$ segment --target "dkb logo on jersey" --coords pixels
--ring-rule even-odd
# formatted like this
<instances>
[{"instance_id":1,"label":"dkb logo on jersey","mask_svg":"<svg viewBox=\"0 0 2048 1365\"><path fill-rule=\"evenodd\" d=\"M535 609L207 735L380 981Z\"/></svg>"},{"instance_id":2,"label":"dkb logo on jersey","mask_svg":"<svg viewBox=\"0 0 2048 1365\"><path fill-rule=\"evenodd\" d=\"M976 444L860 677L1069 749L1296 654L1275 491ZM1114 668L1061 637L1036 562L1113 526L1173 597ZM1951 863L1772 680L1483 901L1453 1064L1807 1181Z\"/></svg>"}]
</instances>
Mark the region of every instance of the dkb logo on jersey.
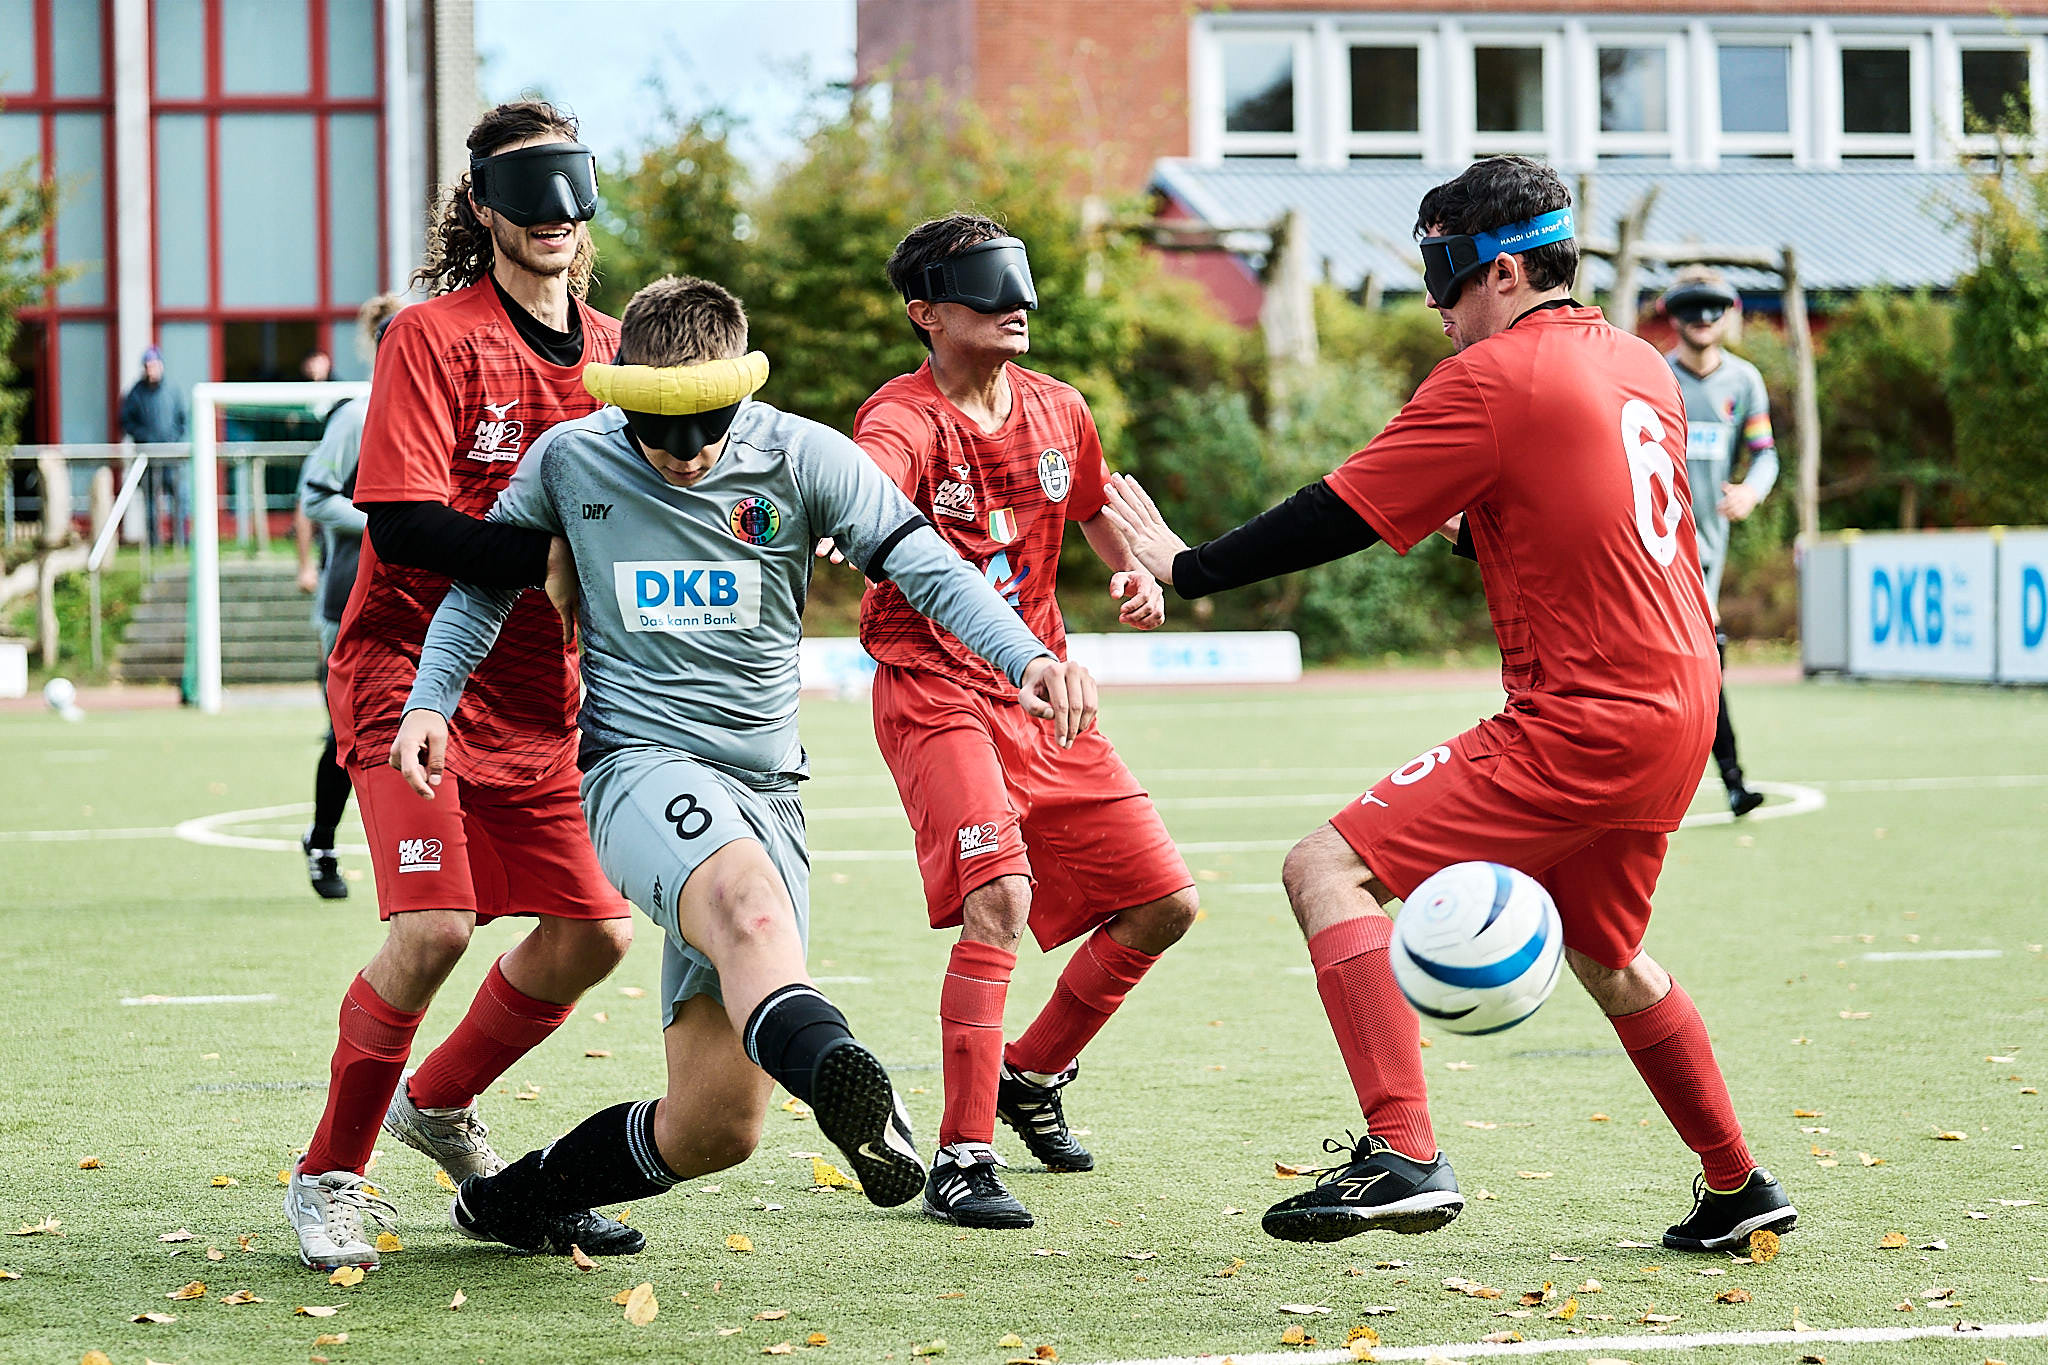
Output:
<instances>
[{"instance_id":1,"label":"dkb logo on jersey","mask_svg":"<svg viewBox=\"0 0 2048 1365\"><path fill-rule=\"evenodd\" d=\"M760 622L761 580L759 563L752 561L643 561L615 563L615 592L623 621L628 631L680 634L754 628Z\"/></svg>"},{"instance_id":2,"label":"dkb logo on jersey","mask_svg":"<svg viewBox=\"0 0 2048 1365\"><path fill-rule=\"evenodd\" d=\"M398 846L398 873L404 873L441 870L442 840L428 838L399 839Z\"/></svg>"},{"instance_id":3,"label":"dkb logo on jersey","mask_svg":"<svg viewBox=\"0 0 2048 1365\"><path fill-rule=\"evenodd\" d=\"M1007 552L998 552L986 565L984 571L985 578L998 594L1014 608L1021 608L1021 585L1028 576L1030 571L1028 566L1013 572Z\"/></svg>"},{"instance_id":4,"label":"dkb logo on jersey","mask_svg":"<svg viewBox=\"0 0 2048 1365\"><path fill-rule=\"evenodd\" d=\"M754 496L735 502L730 512L729 525L734 536L746 543L758 546L766 544L773 539L779 528L779 512L772 502L762 497Z\"/></svg>"}]
</instances>

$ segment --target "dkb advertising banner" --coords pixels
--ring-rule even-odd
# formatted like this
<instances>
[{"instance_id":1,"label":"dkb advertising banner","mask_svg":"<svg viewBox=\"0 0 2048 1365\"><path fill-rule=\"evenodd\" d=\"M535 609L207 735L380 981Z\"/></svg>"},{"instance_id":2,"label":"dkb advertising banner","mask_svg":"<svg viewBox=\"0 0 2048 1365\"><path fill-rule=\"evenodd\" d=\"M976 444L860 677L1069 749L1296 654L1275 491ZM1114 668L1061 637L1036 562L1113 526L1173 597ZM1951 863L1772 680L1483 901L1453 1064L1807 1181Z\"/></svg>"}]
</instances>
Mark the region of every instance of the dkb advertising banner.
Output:
<instances>
[{"instance_id":1,"label":"dkb advertising banner","mask_svg":"<svg viewBox=\"0 0 2048 1365\"><path fill-rule=\"evenodd\" d=\"M1999 632L1998 677L2003 682L2048 682L2048 530L2005 533L1999 546Z\"/></svg>"},{"instance_id":2,"label":"dkb advertising banner","mask_svg":"<svg viewBox=\"0 0 2048 1365\"><path fill-rule=\"evenodd\" d=\"M1990 681L1994 674L1998 627L1994 611L1996 587L1996 545L1988 533L1861 534L1849 542L1849 672L1870 676Z\"/></svg>"}]
</instances>

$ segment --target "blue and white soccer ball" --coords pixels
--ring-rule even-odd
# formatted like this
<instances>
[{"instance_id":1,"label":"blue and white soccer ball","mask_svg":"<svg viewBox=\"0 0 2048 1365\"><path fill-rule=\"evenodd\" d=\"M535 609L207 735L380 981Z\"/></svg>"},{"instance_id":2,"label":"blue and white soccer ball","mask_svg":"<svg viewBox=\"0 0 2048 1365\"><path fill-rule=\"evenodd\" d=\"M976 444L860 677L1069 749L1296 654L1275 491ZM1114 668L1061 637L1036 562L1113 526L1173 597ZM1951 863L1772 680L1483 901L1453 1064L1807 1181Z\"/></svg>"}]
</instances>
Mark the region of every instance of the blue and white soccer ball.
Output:
<instances>
[{"instance_id":1,"label":"blue and white soccer ball","mask_svg":"<svg viewBox=\"0 0 2048 1365\"><path fill-rule=\"evenodd\" d=\"M1483 1034L1507 1029L1527 1018L1550 996L1564 961L1561 920L1550 896L1532 877L1514 869L1487 861L1452 864L1429 877L1407 898L1395 923L1389 957L1396 982L1417 1013L1452 1033Z\"/></svg>"}]
</instances>

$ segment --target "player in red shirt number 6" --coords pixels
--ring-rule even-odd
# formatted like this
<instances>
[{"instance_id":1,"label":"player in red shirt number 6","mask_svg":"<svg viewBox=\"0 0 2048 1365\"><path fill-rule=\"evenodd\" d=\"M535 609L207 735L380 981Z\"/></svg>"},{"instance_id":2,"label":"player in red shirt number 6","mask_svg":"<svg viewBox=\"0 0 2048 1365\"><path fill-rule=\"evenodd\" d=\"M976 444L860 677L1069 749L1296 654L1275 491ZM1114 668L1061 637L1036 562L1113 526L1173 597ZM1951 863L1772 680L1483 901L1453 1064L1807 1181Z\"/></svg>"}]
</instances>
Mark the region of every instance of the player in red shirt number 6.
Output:
<instances>
[{"instance_id":1,"label":"player in red shirt number 6","mask_svg":"<svg viewBox=\"0 0 2048 1365\"><path fill-rule=\"evenodd\" d=\"M1077 1075L1079 1054L1162 953L1188 930L1198 909L1192 878L1145 793L1092 722L1093 696L1081 732L1064 744L1021 712L1015 687L883 582L866 590L859 638L879 665L872 698L877 739L913 826L932 927L962 926L940 994L945 1100L937 1155L926 1186L925 1213L960 1226L1029 1228L1033 1217L1002 1183L991 1139L999 1115L1050 1172L1093 1169L1065 1119L1060 1090ZM1150 630L1163 621L1162 592L1102 514L1106 469L1091 412L1074 388L1012 363L1029 350L1028 310L1038 306L1023 243L980 215L957 214L913 228L886 265L929 358L916 372L887 382L858 412L854 437L960 554L981 569L1048 649L1065 658L1065 635L1054 586L1065 523L1073 520L1110 569L1124 624ZM1045 951L1087 934L1065 967L1053 996L1022 1036L1003 1046L1004 1002L1026 925Z\"/></svg>"},{"instance_id":2,"label":"player in red shirt number 6","mask_svg":"<svg viewBox=\"0 0 2048 1365\"><path fill-rule=\"evenodd\" d=\"M1172 534L1141 487L1118 478L1107 509L1143 563L1188 598L1333 560L1383 540L1401 555L1438 530L1478 561L1503 662L1504 711L1406 764L1293 848L1282 881L1308 944L1317 984L1366 1120L1367 1137L1312 1190L1272 1207L1263 1227L1283 1240L1328 1241L1375 1229L1418 1234L1448 1224L1464 1204L1428 1115L1417 1023L1387 965L1391 923L1382 908L1449 863L1484 859L1525 870L1554 896L1572 969L1606 1015L1663 1111L1702 1163L1691 1213L1663 1236L1674 1250L1731 1250L1758 1230L1789 1231L1797 1216L1779 1183L1752 1161L1698 1011L1683 990L1640 948L1667 843L1697 788L1714 730L1719 673L1683 470L1686 417L1676 382L1658 352L1568 297L1578 260L1568 189L1551 169L1517 156L1485 159L1423 197L1417 218L1429 297L1455 347L1378 437L1327 477L1237 529L1192 550Z\"/></svg>"},{"instance_id":3,"label":"player in red shirt number 6","mask_svg":"<svg viewBox=\"0 0 2048 1365\"><path fill-rule=\"evenodd\" d=\"M397 772L393 748L429 621L453 579L498 588L539 587L548 572L550 536L483 520L535 437L598 406L579 381L583 361L612 359L619 325L581 302L592 259L586 222L596 210L594 160L569 119L543 103L518 103L490 110L467 137L472 165L449 198L417 283L435 296L401 312L384 335L367 412L354 498L368 518L359 570L329 667L329 706L371 847L386 943L346 990L324 1113L286 1192L285 1207L308 1267L377 1264L363 1218L388 1223L396 1211L362 1181L380 1126L433 1158L455 1180L504 1165L487 1141L474 1099L565 1020L579 996L613 969L631 943L630 911L599 869L581 811L575 748L580 675L555 613L543 593L525 593L459 708L434 800L421 802ZM532 931L493 965L461 1024L409 1077L403 1069L424 1013L482 920L511 915L540 916ZM645 1237L613 1220L583 1211L554 1220L555 1250L615 1255L639 1250Z\"/></svg>"}]
</instances>

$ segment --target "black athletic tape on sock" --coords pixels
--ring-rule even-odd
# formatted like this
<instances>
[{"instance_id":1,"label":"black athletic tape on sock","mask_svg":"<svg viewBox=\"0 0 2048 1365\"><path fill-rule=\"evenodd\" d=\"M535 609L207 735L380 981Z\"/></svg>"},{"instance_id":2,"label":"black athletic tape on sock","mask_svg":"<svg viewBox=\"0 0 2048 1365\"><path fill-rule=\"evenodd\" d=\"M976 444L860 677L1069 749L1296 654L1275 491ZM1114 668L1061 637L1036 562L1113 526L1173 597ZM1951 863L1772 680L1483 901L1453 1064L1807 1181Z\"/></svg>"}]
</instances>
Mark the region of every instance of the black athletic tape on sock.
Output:
<instances>
[{"instance_id":1,"label":"black athletic tape on sock","mask_svg":"<svg viewBox=\"0 0 2048 1365\"><path fill-rule=\"evenodd\" d=\"M808 1103L812 1097L812 1075L818 1059L833 1046L853 1036L844 1015L813 986L797 983L778 989L757 1006L747 1024L743 1040L748 1057L798 1099Z\"/></svg>"}]
</instances>

